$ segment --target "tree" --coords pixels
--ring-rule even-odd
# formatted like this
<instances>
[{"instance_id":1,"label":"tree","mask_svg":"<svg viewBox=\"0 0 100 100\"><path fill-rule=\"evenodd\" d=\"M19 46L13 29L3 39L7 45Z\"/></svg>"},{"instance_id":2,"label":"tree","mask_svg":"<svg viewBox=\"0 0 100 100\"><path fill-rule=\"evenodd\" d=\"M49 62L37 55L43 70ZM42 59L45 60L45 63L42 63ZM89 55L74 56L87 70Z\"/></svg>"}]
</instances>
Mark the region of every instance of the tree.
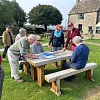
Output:
<instances>
[{"instance_id":1,"label":"tree","mask_svg":"<svg viewBox=\"0 0 100 100\"><path fill-rule=\"evenodd\" d=\"M23 27L24 23L27 21L26 17L26 13L24 11L19 5L16 1L11 2L13 3L15 9L14 10L14 21L16 22L17 26L22 27Z\"/></svg>"},{"instance_id":2,"label":"tree","mask_svg":"<svg viewBox=\"0 0 100 100\"><path fill-rule=\"evenodd\" d=\"M0 0L0 27L4 27L8 24L9 24L13 23L14 19L13 16L14 12L13 8L14 9L13 5L7 0Z\"/></svg>"},{"instance_id":3,"label":"tree","mask_svg":"<svg viewBox=\"0 0 100 100\"><path fill-rule=\"evenodd\" d=\"M45 29L46 32L47 30L47 26L49 25L53 25L60 24L62 20L62 15L58 9L50 5L41 5L39 4L38 6L31 8L33 9L29 12L28 16L29 14L29 23L39 25L44 25Z\"/></svg>"}]
</instances>

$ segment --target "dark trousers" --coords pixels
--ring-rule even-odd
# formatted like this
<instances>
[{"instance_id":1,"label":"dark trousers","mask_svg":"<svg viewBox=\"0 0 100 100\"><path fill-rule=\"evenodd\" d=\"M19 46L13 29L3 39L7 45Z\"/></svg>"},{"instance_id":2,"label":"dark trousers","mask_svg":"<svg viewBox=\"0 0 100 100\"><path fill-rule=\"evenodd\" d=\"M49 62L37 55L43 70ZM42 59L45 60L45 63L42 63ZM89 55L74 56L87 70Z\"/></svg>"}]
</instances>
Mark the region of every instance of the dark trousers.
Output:
<instances>
[{"instance_id":1,"label":"dark trousers","mask_svg":"<svg viewBox=\"0 0 100 100\"><path fill-rule=\"evenodd\" d=\"M23 70L23 65L19 65L19 70ZM20 54L19 61L23 60L22 56Z\"/></svg>"},{"instance_id":2,"label":"dark trousers","mask_svg":"<svg viewBox=\"0 0 100 100\"><path fill-rule=\"evenodd\" d=\"M0 71L0 100L1 100L2 90L4 78L4 71L1 65L0 66L1 70Z\"/></svg>"},{"instance_id":3,"label":"dark trousers","mask_svg":"<svg viewBox=\"0 0 100 100\"><path fill-rule=\"evenodd\" d=\"M4 51L2 55L2 58L5 58L7 53L8 49L10 46L6 46L4 49Z\"/></svg>"}]
</instances>

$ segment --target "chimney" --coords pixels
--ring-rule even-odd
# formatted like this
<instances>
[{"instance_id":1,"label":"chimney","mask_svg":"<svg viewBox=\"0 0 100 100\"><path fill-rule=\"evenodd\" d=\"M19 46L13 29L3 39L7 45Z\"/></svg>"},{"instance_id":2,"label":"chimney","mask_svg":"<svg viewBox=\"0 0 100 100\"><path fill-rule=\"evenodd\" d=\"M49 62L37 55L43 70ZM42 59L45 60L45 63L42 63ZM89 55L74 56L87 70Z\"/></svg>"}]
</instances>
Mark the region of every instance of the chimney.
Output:
<instances>
[{"instance_id":1,"label":"chimney","mask_svg":"<svg viewBox=\"0 0 100 100\"><path fill-rule=\"evenodd\" d=\"M80 2L80 0L76 0L76 3Z\"/></svg>"}]
</instances>

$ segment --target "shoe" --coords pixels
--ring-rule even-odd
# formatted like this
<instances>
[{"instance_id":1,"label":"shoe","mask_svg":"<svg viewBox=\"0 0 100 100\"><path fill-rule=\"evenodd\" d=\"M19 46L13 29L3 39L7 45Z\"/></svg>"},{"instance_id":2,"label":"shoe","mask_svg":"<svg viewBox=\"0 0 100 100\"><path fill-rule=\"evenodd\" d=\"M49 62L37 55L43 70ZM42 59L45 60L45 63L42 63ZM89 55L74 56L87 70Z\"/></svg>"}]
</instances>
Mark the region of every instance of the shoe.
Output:
<instances>
[{"instance_id":1,"label":"shoe","mask_svg":"<svg viewBox=\"0 0 100 100\"><path fill-rule=\"evenodd\" d=\"M19 70L20 73L24 72L22 71L24 70Z\"/></svg>"},{"instance_id":2,"label":"shoe","mask_svg":"<svg viewBox=\"0 0 100 100\"><path fill-rule=\"evenodd\" d=\"M20 83L25 81L21 78L17 79L16 81Z\"/></svg>"},{"instance_id":3,"label":"shoe","mask_svg":"<svg viewBox=\"0 0 100 100\"><path fill-rule=\"evenodd\" d=\"M6 60L6 58L3 58L1 59Z\"/></svg>"},{"instance_id":4,"label":"shoe","mask_svg":"<svg viewBox=\"0 0 100 100\"><path fill-rule=\"evenodd\" d=\"M63 81L69 82L73 82L74 78L75 77L71 76L63 79L65 80Z\"/></svg>"}]
</instances>

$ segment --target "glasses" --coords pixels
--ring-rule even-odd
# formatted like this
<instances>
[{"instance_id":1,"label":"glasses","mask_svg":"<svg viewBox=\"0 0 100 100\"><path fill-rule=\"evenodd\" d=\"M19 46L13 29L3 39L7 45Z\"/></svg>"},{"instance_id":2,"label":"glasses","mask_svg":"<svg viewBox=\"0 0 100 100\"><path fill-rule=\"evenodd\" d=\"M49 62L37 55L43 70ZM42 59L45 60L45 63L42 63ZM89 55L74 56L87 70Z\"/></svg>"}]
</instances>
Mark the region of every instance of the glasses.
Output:
<instances>
[{"instance_id":1,"label":"glasses","mask_svg":"<svg viewBox=\"0 0 100 100\"><path fill-rule=\"evenodd\" d=\"M38 40L36 41L40 41L42 40Z\"/></svg>"}]
</instances>

